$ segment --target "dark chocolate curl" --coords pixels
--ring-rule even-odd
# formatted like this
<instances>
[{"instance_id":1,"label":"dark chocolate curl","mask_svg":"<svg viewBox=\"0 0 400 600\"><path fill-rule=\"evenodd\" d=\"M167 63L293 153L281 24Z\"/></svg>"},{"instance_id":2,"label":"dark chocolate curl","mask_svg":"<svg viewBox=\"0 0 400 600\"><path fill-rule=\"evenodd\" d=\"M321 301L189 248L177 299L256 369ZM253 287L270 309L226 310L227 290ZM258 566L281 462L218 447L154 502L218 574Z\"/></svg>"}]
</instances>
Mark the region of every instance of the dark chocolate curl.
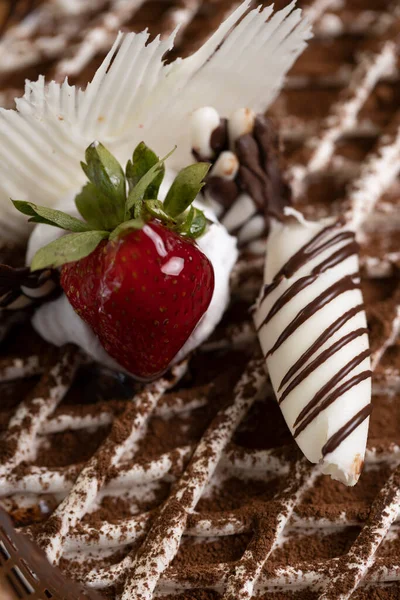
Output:
<instances>
[{"instance_id":1,"label":"dark chocolate curl","mask_svg":"<svg viewBox=\"0 0 400 600\"><path fill-rule=\"evenodd\" d=\"M266 200L266 196L270 190L265 188L269 187L269 182L265 179L261 179L250 167L241 165L239 168L239 175L238 179L241 190L250 196L256 204L258 211L263 212Z\"/></svg>"},{"instance_id":2,"label":"dark chocolate curl","mask_svg":"<svg viewBox=\"0 0 400 600\"><path fill-rule=\"evenodd\" d=\"M291 197L290 189L282 174L280 166L279 139L271 120L259 114L255 118L253 131L243 135L236 140L234 151L238 159L239 165L238 173L234 181L230 181L222 177L210 175L206 180L206 190L227 212L241 192L248 194L253 200L257 208L257 212L265 217L265 234L269 229L269 221L272 216L280 220L284 217L284 207L290 205ZM228 123L226 119L221 119L220 124L211 135L210 144L214 155L210 162L214 164L221 153L229 148L228 129ZM202 157L193 150L193 154L197 160L201 161Z\"/></svg>"},{"instance_id":3,"label":"dark chocolate curl","mask_svg":"<svg viewBox=\"0 0 400 600\"><path fill-rule=\"evenodd\" d=\"M210 140L210 145L215 154L218 155L223 151L228 149L229 144L228 137L227 119L223 117L220 121L220 125L212 132Z\"/></svg>"},{"instance_id":4,"label":"dark chocolate curl","mask_svg":"<svg viewBox=\"0 0 400 600\"><path fill-rule=\"evenodd\" d=\"M291 190L282 173L279 159L280 155L279 140L277 133L270 120L262 115L257 115L254 127L254 136L257 141L262 159L262 165L264 170L267 174L268 178L271 183L271 194L269 198L269 207L265 207L268 212L282 218L284 207L291 205Z\"/></svg>"},{"instance_id":5,"label":"dark chocolate curl","mask_svg":"<svg viewBox=\"0 0 400 600\"><path fill-rule=\"evenodd\" d=\"M213 199L220 203L225 209L229 209L238 196L239 194L239 189L236 181L224 179L220 177L215 176L211 176L207 178L207 189Z\"/></svg>"},{"instance_id":6,"label":"dark chocolate curl","mask_svg":"<svg viewBox=\"0 0 400 600\"><path fill-rule=\"evenodd\" d=\"M227 124L228 122L226 118L222 118L224 119L220 119L220 123L218 127L211 132L210 142L210 146L213 152L213 157L211 158L202 156L199 152L192 148L192 154L197 162L209 162L213 163L218 157L221 152L228 149L229 145Z\"/></svg>"},{"instance_id":7,"label":"dark chocolate curl","mask_svg":"<svg viewBox=\"0 0 400 600\"><path fill-rule=\"evenodd\" d=\"M260 114L256 116L253 133L242 136L236 141L236 150L241 166L239 170L239 186L253 198L259 210L265 212L267 223L271 215L280 220L284 213L284 207L290 204L290 190L282 175L279 164L279 145L277 136L270 120Z\"/></svg>"}]
</instances>

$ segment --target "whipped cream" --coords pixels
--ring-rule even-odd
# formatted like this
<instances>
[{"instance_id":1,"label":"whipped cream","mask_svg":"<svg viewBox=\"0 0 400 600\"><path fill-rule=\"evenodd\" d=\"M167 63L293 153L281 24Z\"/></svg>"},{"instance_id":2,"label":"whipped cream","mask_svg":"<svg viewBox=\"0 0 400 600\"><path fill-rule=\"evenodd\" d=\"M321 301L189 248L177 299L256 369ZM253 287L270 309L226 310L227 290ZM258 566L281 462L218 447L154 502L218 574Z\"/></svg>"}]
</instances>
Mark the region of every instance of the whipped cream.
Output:
<instances>
[{"instance_id":1,"label":"whipped cream","mask_svg":"<svg viewBox=\"0 0 400 600\"><path fill-rule=\"evenodd\" d=\"M178 353L173 362L179 361L186 355L203 342L212 332L222 317L229 301L229 280L231 271L237 259L238 253L236 246L236 241L216 219L212 212L200 201L196 200L194 204L203 210L211 222L205 234L195 241L199 247L210 260L214 268L215 282L213 297L207 311L185 344ZM49 342L57 346L73 343L79 346L93 359L109 368L125 371L113 358L108 355L91 329L75 312L64 294L56 300L46 303L37 309L32 319L33 326L40 335ZM29 240L27 252L26 262L29 266L37 250L65 233L60 229L48 225L40 224L34 228ZM74 203L75 194L70 194L59 203L58 208L76 217L80 217ZM174 176L173 171L167 170L166 175L160 190L160 198L164 198ZM176 269L179 265L168 265L172 269Z\"/></svg>"},{"instance_id":2,"label":"whipped cream","mask_svg":"<svg viewBox=\"0 0 400 600\"><path fill-rule=\"evenodd\" d=\"M371 406L371 368L367 325L360 286L358 250L353 231L331 219L314 223L308 222L296 211L285 209L288 219L284 224L273 221L267 243L264 283L255 314L255 323L273 387L285 419L302 452L313 463L321 462L323 472L348 485L354 485L358 480L364 459Z\"/></svg>"}]
</instances>

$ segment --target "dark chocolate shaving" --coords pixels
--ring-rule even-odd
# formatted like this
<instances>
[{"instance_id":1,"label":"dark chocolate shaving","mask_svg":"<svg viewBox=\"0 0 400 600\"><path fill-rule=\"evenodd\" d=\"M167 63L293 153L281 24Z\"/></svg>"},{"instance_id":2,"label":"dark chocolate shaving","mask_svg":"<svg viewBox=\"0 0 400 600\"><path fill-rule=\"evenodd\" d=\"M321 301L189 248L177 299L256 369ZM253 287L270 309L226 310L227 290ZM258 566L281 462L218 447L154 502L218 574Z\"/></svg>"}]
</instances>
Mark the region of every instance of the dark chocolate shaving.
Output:
<instances>
[{"instance_id":1,"label":"dark chocolate shaving","mask_svg":"<svg viewBox=\"0 0 400 600\"><path fill-rule=\"evenodd\" d=\"M226 118L222 118L220 121L220 125L212 132L210 140L210 145L213 151L218 155L223 151L228 149L229 145L228 132L228 122Z\"/></svg>"},{"instance_id":2,"label":"dark chocolate shaving","mask_svg":"<svg viewBox=\"0 0 400 600\"><path fill-rule=\"evenodd\" d=\"M261 115L256 115L253 131L240 137L235 143L235 152L240 164L238 174L234 181L230 181L221 177L210 175L206 180L205 191L224 208L224 215L234 203L241 192L247 193L255 202L258 213L264 215L266 224L265 232L268 231L270 216L282 220L284 213L284 207L290 205L291 201L290 187L285 180L280 167L279 152L279 139L271 120ZM213 160L205 159L196 151L192 150L193 155L197 161L216 162L221 152L229 149L228 126L228 119L221 119L220 125L211 133L210 145L214 153ZM241 223L238 230L246 224ZM232 231L236 235L239 231Z\"/></svg>"},{"instance_id":3,"label":"dark chocolate shaving","mask_svg":"<svg viewBox=\"0 0 400 600\"><path fill-rule=\"evenodd\" d=\"M284 178L279 165L279 141L271 121L262 115L257 115L255 121L253 132L240 137L236 142L236 151L240 164L238 180L240 188L251 196L256 203L259 211L264 212L267 220L272 216L282 220L284 208L290 204L290 189Z\"/></svg>"},{"instance_id":4,"label":"dark chocolate shaving","mask_svg":"<svg viewBox=\"0 0 400 600\"><path fill-rule=\"evenodd\" d=\"M30 299L35 304L53 299L59 295L61 291L58 271L53 269L47 269L31 272L29 267L16 268L2 264L0 267L0 308L6 308L22 296ZM30 295L28 290L36 290L51 280L55 284L50 291L39 298ZM26 291L22 291L22 287L26 288Z\"/></svg>"},{"instance_id":5,"label":"dark chocolate shaving","mask_svg":"<svg viewBox=\"0 0 400 600\"><path fill-rule=\"evenodd\" d=\"M230 207L239 195L239 188L236 182L231 180L224 179L220 177L215 176L211 176L207 178L207 191L211 194L212 198L222 205L226 210Z\"/></svg>"}]
</instances>

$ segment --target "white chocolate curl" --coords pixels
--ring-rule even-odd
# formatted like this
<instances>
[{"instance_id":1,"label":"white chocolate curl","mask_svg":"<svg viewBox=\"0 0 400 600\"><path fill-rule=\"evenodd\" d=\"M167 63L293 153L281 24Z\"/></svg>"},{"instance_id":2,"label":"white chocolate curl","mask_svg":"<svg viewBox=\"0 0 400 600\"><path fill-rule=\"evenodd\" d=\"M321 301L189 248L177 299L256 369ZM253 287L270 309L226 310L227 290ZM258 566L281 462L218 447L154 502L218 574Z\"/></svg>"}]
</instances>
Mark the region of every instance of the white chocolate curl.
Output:
<instances>
[{"instance_id":1,"label":"white chocolate curl","mask_svg":"<svg viewBox=\"0 0 400 600\"><path fill-rule=\"evenodd\" d=\"M312 463L321 462L323 472L351 487L358 481L364 459L368 429L371 395L370 361L366 319L359 282L358 250L352 231L332 220L314 223L307 222L295 210L288 210L293 217L284 224L274 222L268 239L264 279L266 287L261 294L255 315L255 323L273 387L288 427L305 455Z\"/></svg>"}]
</instances>

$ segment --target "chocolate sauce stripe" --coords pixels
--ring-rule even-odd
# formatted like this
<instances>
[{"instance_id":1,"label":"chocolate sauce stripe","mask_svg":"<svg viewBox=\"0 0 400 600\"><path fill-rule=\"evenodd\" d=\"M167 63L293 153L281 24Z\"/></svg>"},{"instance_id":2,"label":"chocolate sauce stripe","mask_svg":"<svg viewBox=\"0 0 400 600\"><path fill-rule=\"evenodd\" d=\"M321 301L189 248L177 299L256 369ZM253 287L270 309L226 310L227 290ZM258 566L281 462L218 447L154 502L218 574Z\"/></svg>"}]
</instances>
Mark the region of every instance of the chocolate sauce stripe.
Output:
<instances>
[{"instance_id":1,"label":"chocolate sauce stripe","mask_svg":"<svg viewBox=\"0 0 400 600\"><path fill-rule=\"evenodd\" d=\"M338 226L338 222L335 222L320 231L306 244L299 249L283 266L277 273L274 278L275 279L284 276L288 277L287 273L294 273L296 269L295 267L300 257L303 257L308 251L313 249L315 245L322 239L332 230Z\"/></svg>"},{"instance_id":2,"label":"chocolate sauce stripe","mask_svg":"<svg viewBox=\"0 0 400 600\"><path fill-rule=\"evenodd\" d=\"M359 244L355 241L353 241L338 250L311 270L311 274L320 274L336 266L351 256L358 254L359 250Z\"/></svg>"},{"instance_id":3,"label":"chocolate sauce stripe","mask_svg":"<svg viewBox=\"0 0 400 600\"><path fill-rule=\"evenodd\" d=\"M322 449L322 455L324 456L332 452L358 427L363 423L365 419L369 417L372 411L372 405L368 404L355 415L328 440Z\"/></svg>"},{"instance_id":4,"label":"chocolate sauce stripe","mask_svg":"<svg viewBox=\"0 0 400 600\"><path fill-rule=\"evenodd\" d=\"M319 264L315 266L310 275L304 276L297 280L278 298L257 330L258 331L272 319L272 317L276 315L283 306L292 300L299 292L303 290L315 281L318 276L327 270L336 266L354 254L358 252L358 243L354 241L340 249ZM265 299L267 297L268 293L264 298Z\"/></svg>"},{"instance_id":5,"label":"chocolate sauce stripe","mask_svg":"<svg viewBox=\"0 0 400 600\"><path fill-rule=\"evenodd\" d=\"M340 232L319 245L309 252L304 251L304 247L295 255L296 261L292 264L292 268L288 270L288 262L284 267L284 275L289 278L293 276L302 266L314 259L323 252L347 239L354 239L354 233L349 231L343 231L345 232Z\"/></svg>"},{"instance_id":6,"label":"chocolate sauce stripe","mask_svg":"<svg viewBox=\"0 0 400 600\"><path fill-rule=\"evenodd\" d=\"M343 336L328 348L322 352L302 371L299 374L287 387L284 391L279 400L280 403L305 379L315 370L324 363L336 353L345 346L359 337L365 334L368 334L368 328L359 328ZM330 331L330 327L326 330Z\"/></svg>"},{"instance_id":7,"label":"chocolate sauce stripe","mask_svg":"<svg viewBox=\"0 0 400 600\"><path fill-rule=\"evenodd\" d=\"M337 221L334 225L329 226L321 231L309 242L306 244L288 260L275 277L278 278L282 276L289 278L305 264L313 259L327 249L347 239L354 239L354 233L350 231L342 231L331 237L327 240L316 246L315 245L325 234L335 227L341 224Z\"/></svg>"},{"instance_id":8,"label":"chocolate sauce stripe","mask_svg":"<svg viewBox=\"0 0 400 600\"><path fill-rule=\"evenodd\" d=\"M314 258L321 252L327 249L333 245L349 238L354 238L354 234L351 232L341 232L336 236L334 236L324 243L317 247L314 251L317 254L308 255L306 249L308 248L327 232L338 225L338 221L333 225L329 226L320 232L309 242L304 246L294 255L288 261L275 275L272 282L264 286L263 294L260 300L260 305L265 299L279 284L283 278L289 278L303 265ZM312 273L316 274L331 267L329 265L324 266L326 261L324 261L314 269ZM305 261L298 265L300 258ZM337 263L335 262L332 267L342 261L340 259ZM358 251L358 244L355 242L351 242L355 244ZM333 255L326 260L332 259ZM337 252L339 253L344 249L341 249ZM317 269L322 266L322 270ZM290 265L292 265L292 269L290 269ZM344 247L347 248L350 244ZM293 268L295 264L297 266Z\"/></svg>"},{"instance_id":9,"label":"chocolate sauce stripe","mask_svg":"<svg viewBox=\"0 0 400 600\"><path fill-rule=\"evenodd\" d=\"M289 325L283 331L271 349L266 353L265 358L270 356L281 346L284 341L290 337L294 332L299 327L318 311L338 296L348 291L359 288L359 283L354 282L353 278L359 276L358 272L344 277L336 282L328 288L299 312Z\"/></svg>"},{"instance_id":10,"label":"chocolate sauce stripe","mask_svg":"<svg viewBox=\"0 0 400 600\"><path fill-rule=\"evenodd\" d=\"M326 395L330 393L337 384L356 367L360 364L367 358L370 356L370 350L367 349L355 357L334 375L314 396L310 401L302 410L294 423L294 427L300 424L304 419L308 420L307 416L315 407L319 408L318 403L323 400ZM333 393L334 395L342 387L338 387ZM330 396L324 400L322 405L332 396ZM349 382L345 382L344 385Z\"/></svg>"},{"instance_id":11,"label":"chocolate sauce stripe","mask_svg":"<svg viewBox=\"0 0 400 600\"><path fill-rule=\"evenodd\" d=\"M279 392L285 384L293 377L295 373L303 367L303 366L316 351L321 346L349 320L357 314L365 309L364 304L360 304L346 312L333 323L330 327L326 329L308 349L301 356L285 375L282 380L278 389Z\"/></svg>"},{"instance_id":12,"label":"chocolate sauce stripe","mask_svg":"<svg viewBox=\"0 0 400 600\"><path fill-rule=\"evenodd\" d=\"M278 278L275 276L273 280L270 284L265 284L263 288L263 293L260 300L259 304L261 307L261 305L269 294L278 287L278 286L284 277L282 275Z\"/></svg>"},{"instance_id":13,"label":"chocolate sauce stripe","mask_svg":"<svg viewBox=\"0 0 400 600\"><path fill-rule=\"evenodd\" d=\"M317 277L314 275L307 275L295 281L276 301L271 308L264 320L258 328L257 331L260 331L262 327L266 325L277 313L301 291L303 290L315 281Z\"/></svg>"}]
</instances>

